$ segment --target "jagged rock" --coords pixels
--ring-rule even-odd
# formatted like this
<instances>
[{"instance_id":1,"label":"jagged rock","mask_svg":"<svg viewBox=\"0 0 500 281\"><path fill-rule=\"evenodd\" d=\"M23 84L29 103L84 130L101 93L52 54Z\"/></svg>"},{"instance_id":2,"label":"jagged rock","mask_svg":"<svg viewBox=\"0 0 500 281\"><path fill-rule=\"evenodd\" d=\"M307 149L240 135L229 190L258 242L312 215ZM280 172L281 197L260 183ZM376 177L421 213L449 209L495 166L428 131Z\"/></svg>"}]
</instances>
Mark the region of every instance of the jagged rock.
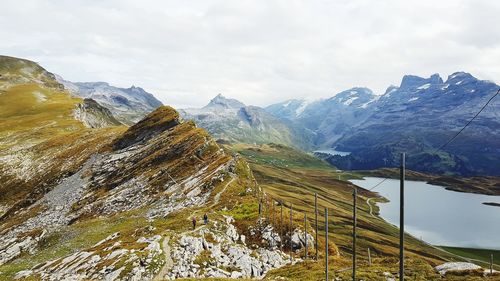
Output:
<instances>
[{"instance_id":1,"label":"jagged rock","mask_svg":"<svg viewBox=\"0 0 500 281\"><path fill-rule=\"evenodd\" d=\"M152 263L162 261L158 258L162 252L159 242L162 236L157 235L150 237L141 237L135 243L145 243L148 245L142 249L134 251L119 247L113 250L113 246L120 245L118 233L114 233L96 244L87 251L79 251L69 256L50 261L37 265L30 270L19 271L14 278L18 279L28 277L34 275L39 275L42 280L117 280L120 275L125 275L119 280L143 280L151 279L156 273L156 268ZM110 245L105 249L112 250L107 255L103 256L91 249L101 245ZM121 265L116 267L119 261Z\"/></svg>"},{"instance_id":2,"label":"jagged rock","mask_svg":"<svg viewBox=\"0 0 500 281\"><path fill-rule=\"evenodd\" d=\"M99 104L94 100L89 98L85 98L83 103L77 104L77 106L73 113L76 119L81 121L86 127L93 128L102 128L112 126L117 126L122 125L119 121L115 119L110 110L104 107Z\"/></svg>"},{"instance_id":3,"label":"jagged rock","mask_svg":"<svg viewBox=\"0 0 500 281\"><path fill-rule=\"evenodd\" d=\"M269 270L280 267L290 262L289 256L276 249L266 249L260 248L256 250L252 250L243 244L239 244L238 236L241 238L232 224L234 218L226 216L225 223L220 224L214 229L202 229L192 234L198 236L184 235L178 239L178 245L173 248L172 252L172 256L175 262L173 267L168 276L172 279L190 276L197 278L213 277L220 278L263 278ZM197 264L195 263L202 252L204 252L204 257L210 260ZM214 243L209 242L204 238L208 235L213 236ZM224 268L231 267L233 271L227 272Z\"/></svg>"},{"instance_id":4,"label":"jagged rock","mask_svg":"<svg viewBox=\"0 0 500 281\"><path fill-rule=\"evenodd\" d=\"M293 250L297 250L301 249L305 247L305 236L304 232L300 229L295 229L291 237L292 246ZM313 236L308 233L307 234L307 239L308 247L312 249L312 245L314 245L314 240Z\"/></svg>"},{"instance_id":5,"label":"jagged rock","mask_svg":"<svg viewBox=\"0 0 500 281\"><path fill-rule=\"evenodd\" d=\"M47 232L46 230L43 230L41 234L37 236L33 237L31 236L27 236L23 238L12 238L6 241L4 240L0 240L0 266L14 259L23 253L23 252L32 254L34 253L39 241L44 237Z\"/></svg>"},{"instance_id":6,"label":"jagged rock","mask_svg":"<svg viewBox=\"0 0 500 281\"><path fill-rule=\"evenodd\" d=\"M269 225L267 225L262 231L262 239L264 239L266 241L270 248L274 249L275 248L279 245L281 245L281 239L279 234L275 232L273 226Z\"/></svg>"}]
</instances>

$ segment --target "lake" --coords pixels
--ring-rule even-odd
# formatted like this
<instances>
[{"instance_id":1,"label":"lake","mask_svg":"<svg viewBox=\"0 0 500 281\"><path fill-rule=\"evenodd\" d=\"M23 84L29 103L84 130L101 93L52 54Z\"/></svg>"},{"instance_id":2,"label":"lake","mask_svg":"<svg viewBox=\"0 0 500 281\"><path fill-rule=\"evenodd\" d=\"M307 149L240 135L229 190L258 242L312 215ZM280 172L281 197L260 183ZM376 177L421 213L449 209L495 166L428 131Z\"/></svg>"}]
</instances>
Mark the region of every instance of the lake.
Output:
<instances>
[{"instance_id":1,"label":"lake","mask_svg":"<svg viewBox=\"0 0 500 281\"><path fill-rule=\"evenodd\" d=\"M322 153L326 154L333 155L345 156L350 155L350 152L340 151L335 150L335 148L331 149L327 149L319 150L314 151L314 153Z\"/></svg>"},{"instance_id":2,"label":"lake","mask_svg":"<svg viewBox=\"0 0 500 281\"><path fill-rule=\"evenodd\" d=\"M482 202L493 202L500 203L500 197L456 192L447 190L442 187L428 184L424 182L414 181L405 181L405 231L420 239L435 245L497 249L500 249L500 207L483 205ZM388 179L374 190L391 201L387 203L377 203L380 208L380 215L387 221L397 226L399 225L399 180ZM370 188L382 180L381 178L367 177L363 180L351 180L351 182L361 187Z\"/></svg>"}]
</instances>

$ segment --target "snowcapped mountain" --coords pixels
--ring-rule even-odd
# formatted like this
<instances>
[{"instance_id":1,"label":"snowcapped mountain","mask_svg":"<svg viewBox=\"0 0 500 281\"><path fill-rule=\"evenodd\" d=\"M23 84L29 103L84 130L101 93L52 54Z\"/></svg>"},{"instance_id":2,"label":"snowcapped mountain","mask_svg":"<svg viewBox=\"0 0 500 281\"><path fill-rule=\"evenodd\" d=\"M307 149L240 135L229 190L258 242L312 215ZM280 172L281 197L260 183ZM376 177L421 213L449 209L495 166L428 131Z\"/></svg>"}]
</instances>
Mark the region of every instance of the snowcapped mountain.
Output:
<instances>
[{"instance_id":1,"label":"snowcapped mountain","mask_svg":"<svg viewBox=\"0 0 500 281\"><path fill-rule=\"evenodd\" d=\"M500 99L493 100L475 121L452 143L442 151L433 152L461 129L499 88L495 83L478 79L467 72L455 72L444 81L438 74L425 78L412 75L404 76L399 86L390 86L382 96L376 96L367 88L354 88L340 93L328 99L318 101L308 104L300 115L289 114L284 103L269 106L265 109L280 119L289 121L315 133L313 144L315 148L334 148L338 150L352 152L347 156L329 156L328 160L342 169L371 169L383 167L394 167L398 165L398 153L403 152L409 153L408 168L431 173L458 173L464 175L499 175L497 155L500 155L500 121L498 114L500 107Z\"/></svg>"},{"instance_id":2,"label":"snowcapped mountain","mask_svg":"<svg viewBox=\"0 0 500 281\"><path fill-rule=\"evenodd\" d=\"M300 116L311 102L306 100L298 99L294 99L271 105L265 108L266 111L274 115L279 116L286 119L292 120Z\"/></svg>"},{"instance_id":3,"label":"snowcapped mountain","mask_svg":"<svg viewBox=\"0 0 500 281\"><path fill-rule=\"evenodd\" d=\"M498 114L500 107L500 99L493 100L465 131L442 151L435 151L462 128L498 90L499 86L492 82L480 80L465 72L458 72L450 75L445 82L436 74L427 79L414 76L405 76L399 87L391 87L377 102L373 111L365 122L347 133L334 144L341 150L352 152L348 157L330 159L342 168L370 169L385 166L397 166L399 152L409 152L408 165L411 169L432 173L458 173L464 175L500 175L498 157L500 153L500 121Z\"/></svg>"},{"instance_id":4,"label":"snowcapped mountain","mask_svg":"<svg viewBox=\"0 0 500 281\"><path fill-rule=\"evenodd\" d=\"M281 119L288 121L303 129L305 132L310 131L314 132L313 145L318 148L328 148L348 130L364 121L371 111L371 106L379 97L374 94L370 89L357 87L342 92L330 98L311 102L312 101L294 100L265 107L267 111Z\"/></svg>"},{"instance_id":5,"label":"snowcapped mountain","mask_svg":"<svg viewBox=\"0 0 500 281\"><path fill-rule=\"evenodd\" d=\"M292 125L275 117L261 108L256 106L247 106L238 100L227 98L219 94L210 101L207 105L202 108L191 108L178 110L182 117L189 120L193 120L197 125L208 130L211 134L217 138L235 142L254 143L259 144L271 142L293 146L302 147L311 141L306 140L307 135L300 130L296 130Z\"/></svg>"},{"instance_id":6,"label":"snowcapped mountain","mask_svg":"<svg viewBox=\"0 0 500 281\"><path fill-rule=\"evenodd\" d=\"M59 82L64 85L65 88L73 94L85 98L91 98L96 101L101 105L109 109L118 120L124 124L131 125L139 121L146 115L163 104L151 94L139 87L132 86L129 88L121 88L112 86L105 82L73 82L67 81L57 76Z\"/></svg>"},{"instance_id":7,"label":"snowcapped mountain","mask_svg":"<svg viewBox=\"0 0 500 281\"><path fill-rule=\"evenodd\" d=\"M222 94L219 94L211 100L204 108L205 109L239 109L246 106L245 105L245 104L235 99L229 98L224 97Z\"/></svg>"}]
</instances>

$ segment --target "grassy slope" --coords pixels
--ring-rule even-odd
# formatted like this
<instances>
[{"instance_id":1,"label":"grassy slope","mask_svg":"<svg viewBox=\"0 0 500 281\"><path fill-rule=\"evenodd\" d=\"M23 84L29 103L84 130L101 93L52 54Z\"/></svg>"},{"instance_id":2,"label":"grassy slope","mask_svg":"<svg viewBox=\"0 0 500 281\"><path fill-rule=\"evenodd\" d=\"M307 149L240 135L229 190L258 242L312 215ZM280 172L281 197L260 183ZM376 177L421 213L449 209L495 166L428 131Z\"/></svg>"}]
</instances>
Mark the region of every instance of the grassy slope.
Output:
<instances>
[{"instance_id":1,"label":"grassy slope","mask_svg":"<svg viewBox=\"0 0 500 281\"><path fill-rule=\"evenodd\" d=\"M24 84L11 87L0 95L0 148L6 149L13 145L19 146L19 144L23 145L35 144L48 139L59 135L77 131L84 129L83 124L72 117L72 111L81 99L72 97L66 93L52 89L42 87L36 84Z\"/></svg>"},{"instance_id":2,"label":"grassy slope","mask_svg":"<svg viewBox=\"0 0 500 281\"><path fill-rule=\"evenodd\" d=\"M330 241L334 242L340 250L340 257L331 257L331 267L332 275L347 278L351 270L333 273L336 270L348 269L351 265L350 257L352 253L351 247L352 215L352 184L338 179L339 173L324 162L301 152L285 147L277 145L252 146L239 144L231 148L244 156L250 164L257 181L270 196L293 203L294 210L301 213L307 212L309 218L314 218L314 192L318 192L320 211L319 217L320 239L320 249L323 249L324 223L323 208L328 207L331 215L330 222L334 224L330 229ZM386 271L396 273L398 267L397 263L398 243L398 229L378 217L374 218L370 216L366 199L377 195L360 189L358 201L358 270L361 276L370 280L378 280L377 272ZM438 249L429 246L410 236L406 236L406 251L408 259L407 274L419 280L439 278L431 267L453 258L452 256ZM282 276L295 280L302 280L307 276L313 279L322 279L324 266L320 263L309 263L277 270L270 274L269 278ZM367 252L369 246L374 262L373 266L368 268ZM355 174L341 174L341 179L357 177ZM378 208L374 206L374 214L378 213ZM295 224L299 224L302 220L297 220ZM309 224L314 225L313 219ZM297 213L300 218L304 216Z\"/></svg>"},{"instance_id":3,"label":"grassy slope","mask_svg":"<svg viewBox=\"0 0 500 281\"><path fill-rule=\"evenodd\" d=\"M493 254L493 263L497 265L500 264L500 250L481 249L469 248L452 247L444 246L439 246L449 252L469 259L473 259L479 261L484 261L479 265L489 268L490 254ZM500 266L494 266L495 270L500 270Z\"/></svg>"},{"instance_id":4,"label":"grassy slope","mask_svg":"<svg viewBox=\"0 0 500 281\"><path fill-rule=\"evenodd\" d=\"M0 159L0 204L11 206L24 198L42 183L50 184L59 178L62 174L74 172L92 154L103 148L116 135L124 131L125 127L119 127L99 129L86 129L81 122L74 119L72 111L82 100L71 96L67 93L56 88L48 88L38 84L29 83L10 86L0 94Z\"/></svg>"}]
</instances>

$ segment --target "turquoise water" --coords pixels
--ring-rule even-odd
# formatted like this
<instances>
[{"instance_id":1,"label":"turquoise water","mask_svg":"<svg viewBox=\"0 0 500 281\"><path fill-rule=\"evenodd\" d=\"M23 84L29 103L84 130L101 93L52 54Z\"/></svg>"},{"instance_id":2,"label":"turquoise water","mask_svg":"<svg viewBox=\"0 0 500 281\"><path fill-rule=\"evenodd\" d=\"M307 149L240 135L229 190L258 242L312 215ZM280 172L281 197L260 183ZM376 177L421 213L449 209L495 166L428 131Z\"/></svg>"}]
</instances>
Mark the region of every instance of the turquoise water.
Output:
<instances>
[{"instance_id":1,"label":"turquoise water","mask_svg":"<svg viewBox=\"0 0 500 281\"><path fill-rule=\"evenodd\" d=\"M457 192L446 190L445 188L417 181L405 181L405 231L416 237L432 244L439 245L496 249L500 249L500 207L483 205L482 202L493 202L500 203L500 197ZM380 208L380 215L387 221L397 226L399 225L399 180L387 180L374 190L389 200L389 203L377 203ZM367 177L363 180L350 180L359 187L370 188L382 180L381 178Z\"/></svg>"}]
</instances>

